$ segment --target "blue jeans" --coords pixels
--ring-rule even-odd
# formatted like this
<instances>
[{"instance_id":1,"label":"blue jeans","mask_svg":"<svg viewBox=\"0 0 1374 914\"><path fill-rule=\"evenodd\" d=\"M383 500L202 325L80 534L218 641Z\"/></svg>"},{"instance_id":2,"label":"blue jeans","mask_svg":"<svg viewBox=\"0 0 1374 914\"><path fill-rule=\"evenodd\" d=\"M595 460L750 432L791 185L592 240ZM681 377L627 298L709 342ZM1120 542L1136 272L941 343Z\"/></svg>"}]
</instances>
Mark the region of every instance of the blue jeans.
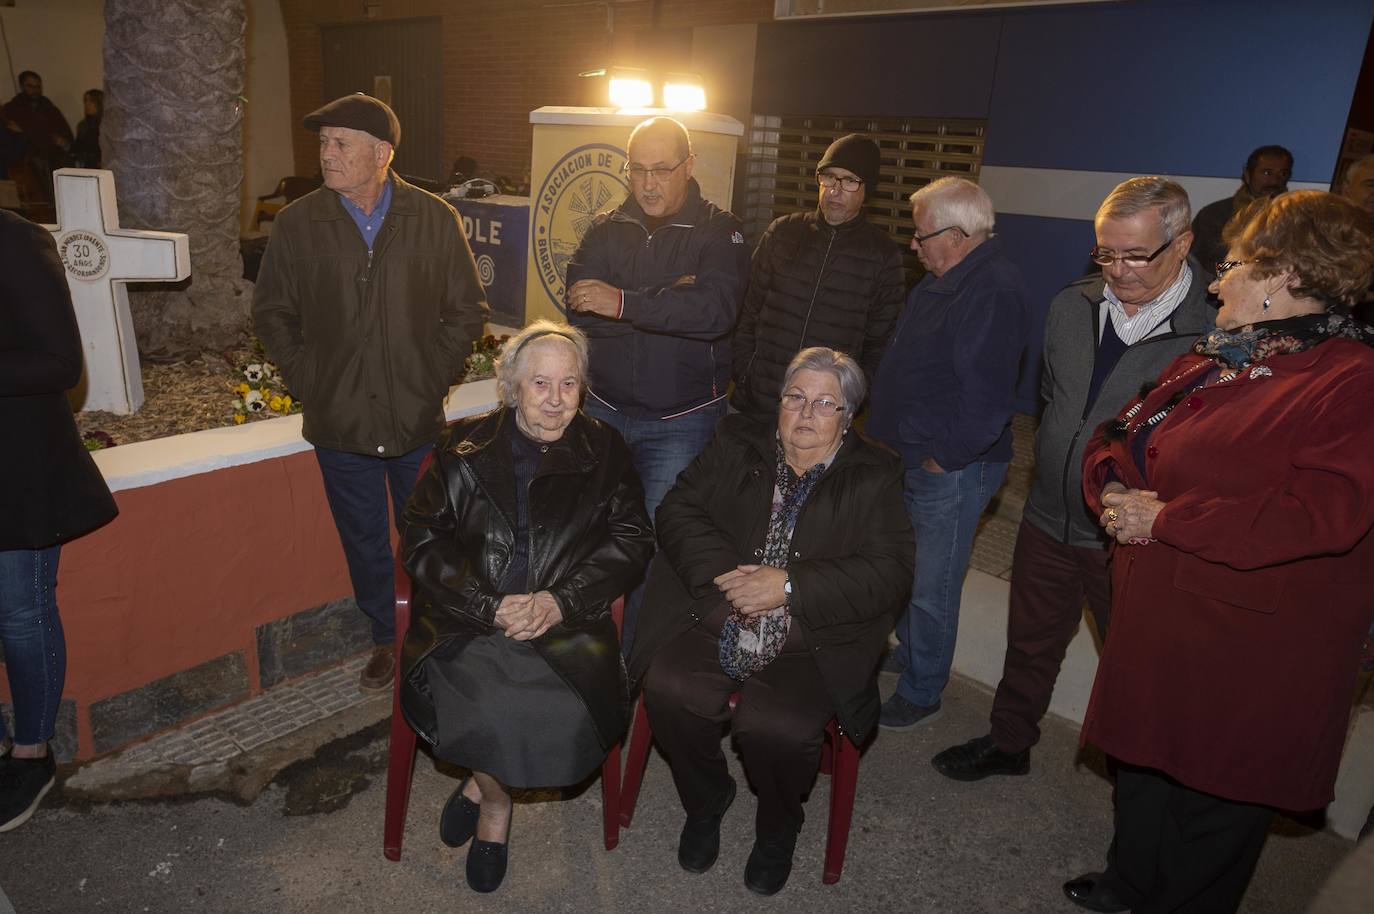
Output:
<instances>
[{"instance_id":1,"label":"blue jeans","mask_svg":"<svg viewBox=\"0 0 1374 914\"><path fill-rule=\"evenodd\" d=\"M370 619L374 644L391 645L396 641L394 556L392 552L387 507L388 487L397 529L401 529L403 511L414 487L420 466L433 445L426 444L399 457L383 458L316 447L315 452L322 474L327 499L343 548L355 597L359 607Z\"/></svg>"},{"instance_id":2,"label":"blue jeans","mask_svg":"<svg viewBox=\"0 0 1374 914\"><path fill-rule=\"evenodd\" d=\"M585 413L605 422L620 432L631 452L634 465L644 489L645 505L651 519L678 476L704 448L711 438L720 419L726 415L727 405L725 400L672 419L640 419L629 417L606 406L594 397L588 396L584 406ZM644 591L641 583L626 599L622 632L622 652L628 657L634 636Z\"/></svg>"},{"instance_id":3,"label":"blue jeans","mask_svg":"<svg viewBox=\"0 0 1374 914\"><path fill-rule=\"evenodd\" d=\"M905 471L905 505L915 532L916 545L915 568L911 600L896 629L899 641L899 657L906 662L896 692L912 703L926 708L937 704L948 681L957 636L962 585L968 565L979 518L1005 478L1008 463L974 462L958 470L935 474L918 466Z\"/></svg>"},{"instance_id":4,"label":"blue jeans","mask_svg":"<svg viewBox=\"0 0 1374 914\"><path fill-rule=\"evenodd\" d=\"M14 743L22 745L38 745L52 738L65 677L66 647L55 595L60 546L55 545L47 548L0 550L0 635L13 704L15 722ZM5 736L4 724L0 719L0 740Z\"/></svg>"}]
</instances>

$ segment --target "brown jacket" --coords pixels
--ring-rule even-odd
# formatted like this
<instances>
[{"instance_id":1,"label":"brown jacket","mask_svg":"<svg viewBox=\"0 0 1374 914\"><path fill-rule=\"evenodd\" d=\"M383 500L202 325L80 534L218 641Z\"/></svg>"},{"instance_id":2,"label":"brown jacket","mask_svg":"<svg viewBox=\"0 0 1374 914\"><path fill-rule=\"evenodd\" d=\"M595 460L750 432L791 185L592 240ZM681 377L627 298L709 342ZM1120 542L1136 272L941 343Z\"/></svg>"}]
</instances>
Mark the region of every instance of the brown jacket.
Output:
<instances>
[{"instance_id":1,"label":"brown jacket","mask_svg":"<svg viewBox=\"0 0 1374 914\"><path fill-rule=\"evenodd\" d=\"M375 456L398 456L432 439L443 425L442 398L459 378L473 340L480 334L487 312L484 294L458 215L445 202L407 183L392 172L393 200L370 253L335 191L321 187L278 213L254 293L253 314L256 330L292 390L304 405L304 437L316 446Z\"/></svg>"}]
</instances>

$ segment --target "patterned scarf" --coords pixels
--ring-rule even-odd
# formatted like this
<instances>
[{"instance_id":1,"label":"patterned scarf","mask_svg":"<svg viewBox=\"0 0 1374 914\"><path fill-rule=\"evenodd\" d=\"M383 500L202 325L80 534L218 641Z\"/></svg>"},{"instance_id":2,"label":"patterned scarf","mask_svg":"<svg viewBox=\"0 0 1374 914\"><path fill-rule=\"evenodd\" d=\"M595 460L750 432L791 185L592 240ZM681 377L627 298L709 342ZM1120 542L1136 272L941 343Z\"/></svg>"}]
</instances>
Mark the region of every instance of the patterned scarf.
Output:
<instances>
[{"instance_id":1,"label":"patterned scarf","mask_svg":"<svg viewBox=\"0 0 1374 914\"><path fill-rule=\"evenodd\" d=\"M762 669L780 654L789 632L791 619L788 605L784 605L747 617L732 609L722 628L719 644L719 658L722 669L731 678L742 681ZM775 488L767 536L761 564L784 569L788 568L789 548L797 517L812 490L828 467L827 462L817 463L799 477L790 469L780 442L776 446Z\"/></svg>"},{"instance_id":2,"label":"patterned scarf","mask_svg":"<svg viewBox=\"0 0 1374 914\"><path fill-rule=\"evenodd\" d=\"M1215 328L1197 341L1193 348L1196 353L1214 358L1221 366L1240 370L1275 355L1298 353L1333 338L1352 339L1374 348L1374 329L1345 315L1328 312L1257 323L1248 330L1227 331Z\"/></svg>"}]
</instances>

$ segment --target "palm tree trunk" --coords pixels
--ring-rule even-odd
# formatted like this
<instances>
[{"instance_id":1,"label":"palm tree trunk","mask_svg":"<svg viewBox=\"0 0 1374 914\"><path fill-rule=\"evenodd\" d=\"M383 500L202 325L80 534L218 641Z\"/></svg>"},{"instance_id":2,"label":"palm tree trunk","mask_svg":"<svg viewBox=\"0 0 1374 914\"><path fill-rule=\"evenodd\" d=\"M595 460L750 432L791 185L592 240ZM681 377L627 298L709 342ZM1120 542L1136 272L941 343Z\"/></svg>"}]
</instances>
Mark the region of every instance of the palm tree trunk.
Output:
<instances>
[{"instance_id":1,"label":"palm tree trunk","mask_svg":"<svg viewBox=\"0 0 1374 914\"><path fill-rule=\"evenodd\" d=\"M130 303L141 354L153 360L194 356L203 351L221 351L239 344L246 335L252 285L243 280L239 240L239 191L243 179L241 102L245 78L245 8L243 0L105 0L104 61L106 88L102 141L106 164L115 174L121 226L188 233L193 276L182 284L131 290Z\"/></svg>"}]
</instances>

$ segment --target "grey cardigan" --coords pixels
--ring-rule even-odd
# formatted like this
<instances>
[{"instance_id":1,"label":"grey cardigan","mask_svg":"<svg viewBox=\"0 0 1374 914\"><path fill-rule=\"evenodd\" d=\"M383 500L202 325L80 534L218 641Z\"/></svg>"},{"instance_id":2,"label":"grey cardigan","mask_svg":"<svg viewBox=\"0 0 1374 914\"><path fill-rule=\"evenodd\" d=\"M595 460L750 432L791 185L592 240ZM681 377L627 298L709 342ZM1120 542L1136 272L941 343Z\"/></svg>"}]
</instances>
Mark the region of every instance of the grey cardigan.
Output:
<instances>
[{"instance_id":1,"label":"grey cardigan","mask_svg":"<svg viewBox=\"0 0 1374 914\"><path fill-rule=\"evenodd\" d=\"M1188 350L1197 338L1214 327L1215 308L1207 301L1206 276L1193 262L1193 280L1188 292L1168 320L1167 328L1128 347L1102 384L1095 403L1086 403L1097 348L1099 320L1104 284L1101 274L1091 274L1070 284L1053 299L1045 326L1041 394L1046 403L1035 442L1035 474L1023 517L1041 531L1068 545L1098 547L1107 542L1081 494L1084 451L1100 423L1116 416L1146 381L1153 381L1174 358Z\"/></svg>"}]
</instances>

